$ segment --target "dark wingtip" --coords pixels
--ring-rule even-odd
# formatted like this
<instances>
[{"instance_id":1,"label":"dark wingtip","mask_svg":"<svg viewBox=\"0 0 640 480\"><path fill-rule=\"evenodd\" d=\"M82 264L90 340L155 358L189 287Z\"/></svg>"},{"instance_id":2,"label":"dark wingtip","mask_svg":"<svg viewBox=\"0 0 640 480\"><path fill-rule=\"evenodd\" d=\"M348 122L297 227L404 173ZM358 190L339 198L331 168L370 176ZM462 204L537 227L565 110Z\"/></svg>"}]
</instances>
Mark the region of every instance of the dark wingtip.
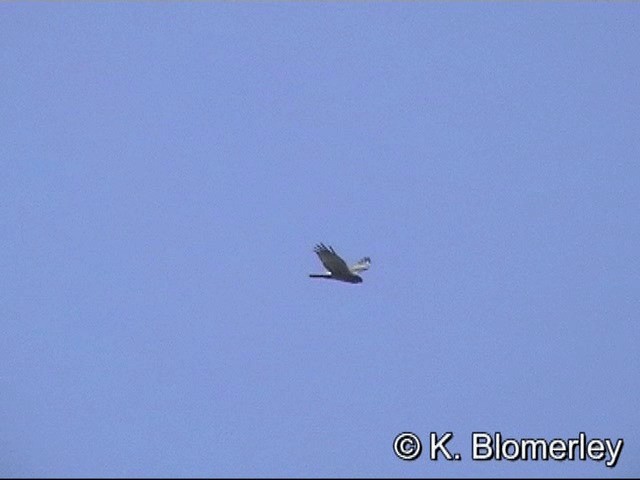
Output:
<instances>
[{"instance_id":1,"label":"dark wingtip","mask_svg":"<svg viewBox=\"0 0 640 480\"><path fill-rule=\"evenodd\" d=\"M315 245L314 252L318 253L321 252L329 252L337 255L335 251L332 246L327 247L324 243L320 243Z\"/></svg>"},{"instance_id":2,"label":"dark wingtip","mask_svg":"<svg viewBox=\"0 0 640 480\"><path fill-rule=\"evenodd\" d=\"M318 253L324 251L329 251L329 249L323 244L325 243L319 243L318 245L317 243L314 249L314 252Z\"/></svg>"}]
</instances>

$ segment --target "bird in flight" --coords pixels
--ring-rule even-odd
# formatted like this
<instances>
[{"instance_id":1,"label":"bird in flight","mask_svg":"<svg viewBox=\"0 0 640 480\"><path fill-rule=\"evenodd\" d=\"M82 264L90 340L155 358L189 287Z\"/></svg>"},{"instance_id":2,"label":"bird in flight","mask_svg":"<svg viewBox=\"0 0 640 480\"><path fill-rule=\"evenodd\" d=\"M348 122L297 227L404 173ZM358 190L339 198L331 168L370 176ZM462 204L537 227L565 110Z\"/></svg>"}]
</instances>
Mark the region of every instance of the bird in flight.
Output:
<instances>
[{"instance_id":1,"label":"bird in flight","mask_svg":"<svg viewBox=\"0 0 640 480\"><path fill-rule=\"evenodd\" d=\"M314 252L318 255L327 272L320 274L310 274L310 278L320 278L333 279L351 283L362 283L362 278L357 274L370 268L371 261L369 257L364 257L349 268L344 260L338 256L332 247L327 247L321 243L314 248Z\"/></svg>"}]
</instances>

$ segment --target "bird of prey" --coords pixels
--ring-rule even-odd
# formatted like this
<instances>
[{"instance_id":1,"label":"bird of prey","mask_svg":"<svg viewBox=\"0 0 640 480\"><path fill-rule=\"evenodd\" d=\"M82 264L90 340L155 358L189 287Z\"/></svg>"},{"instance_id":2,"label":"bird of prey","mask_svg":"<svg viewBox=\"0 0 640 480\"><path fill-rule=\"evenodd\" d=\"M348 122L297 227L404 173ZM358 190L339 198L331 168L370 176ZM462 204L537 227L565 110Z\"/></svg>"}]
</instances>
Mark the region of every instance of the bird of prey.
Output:
<instances>
[{"instance_id":1,"label":"bird of prey","mask_svg":"<svg viewBox=\"0 0 640 480\"><path fill-rule=\"evenodd\" d=\"M362 278L357 274L368 269L370 265L371 261L369 257L364 257L349 268L344 260L338 256L332 247L327 247L321 243L314 248L314 252L318 255L327 272L320 274L310 274L310 278L320 278L333 279L351 283L362 283Z\"/></svg>"}]
</instances>

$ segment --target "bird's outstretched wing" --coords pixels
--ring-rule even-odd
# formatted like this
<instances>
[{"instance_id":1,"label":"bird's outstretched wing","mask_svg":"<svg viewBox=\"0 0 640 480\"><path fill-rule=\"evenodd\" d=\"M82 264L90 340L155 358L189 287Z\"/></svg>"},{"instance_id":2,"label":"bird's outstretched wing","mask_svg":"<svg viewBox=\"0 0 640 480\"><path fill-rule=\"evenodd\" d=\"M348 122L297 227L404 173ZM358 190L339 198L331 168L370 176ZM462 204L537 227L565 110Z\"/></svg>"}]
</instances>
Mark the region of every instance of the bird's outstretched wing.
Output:
<instances>
[{"instance_id":1,"label":"bird's outstretched wing","mask_svg":"<svg viewBox=\"0 0 640 480\"><path fill-rule=\"evenodd\" d=\"M364 257L356 263L350 267L350 269L351 273L356 274L369 269L371 262L370 258L368 257Z\"/></svg>"},{"instance_id":2,"label":"bird's outstretched wing","mask_svg":"<svg viewBox=\"0 0 640 480\"><path fill-rule=\"evenodd\" d=\"M351 272L344 260L336 254L332 247L327 247L321 243L316 246L314 250L320 259L325 268L335 276L350 276Z\"/></svg>"}]
</instances>

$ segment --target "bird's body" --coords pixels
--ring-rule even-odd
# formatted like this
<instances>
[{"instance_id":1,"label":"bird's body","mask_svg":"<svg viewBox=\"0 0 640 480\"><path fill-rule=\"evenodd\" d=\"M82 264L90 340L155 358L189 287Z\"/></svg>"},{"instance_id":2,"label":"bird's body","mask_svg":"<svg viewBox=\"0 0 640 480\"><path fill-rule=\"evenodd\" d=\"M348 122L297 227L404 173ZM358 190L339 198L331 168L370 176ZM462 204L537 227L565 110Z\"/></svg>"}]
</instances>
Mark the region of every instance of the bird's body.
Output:
<instances>
[{"instance_id":1,"label":"bird's body","mask_svg":"<svg viewBox=\"0 0 640 480\"><path fill-rule=\"evenodd\" d=\"M314 248L314 252L317 254L327 271L321 274L310 274L310 278L321 278L332 279L350 283L362 283L362 278L357 274L368 269L370 265L371 261L369 257L365 257L355 264L349 267L341 257L337 255L332 247L327 247L321 243Z\"/></svg>"}]
</instances>

